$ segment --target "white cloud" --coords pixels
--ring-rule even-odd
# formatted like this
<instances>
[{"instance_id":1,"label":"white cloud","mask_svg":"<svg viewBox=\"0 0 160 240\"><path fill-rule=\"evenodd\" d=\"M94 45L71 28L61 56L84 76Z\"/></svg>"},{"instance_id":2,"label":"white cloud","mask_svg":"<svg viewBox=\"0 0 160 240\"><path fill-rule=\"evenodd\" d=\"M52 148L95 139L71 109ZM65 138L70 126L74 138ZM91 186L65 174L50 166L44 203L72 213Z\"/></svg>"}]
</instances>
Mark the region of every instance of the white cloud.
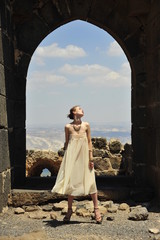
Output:
<instances>
[{"instance_id":1,"label":"white cloud","mask_svg":"<svg viewBox=\"0 0 160 240\"><path fill-rule=\"evenodd\" d=\"M98 64L91 64L93 65L86 64L81 66L79 65L74 65L66 64L61 68L59 69L59 73L60 72L64 74L75 75L90 75L94 74L96 75L109 73L110 71L110 69L106 67L102 66Z\"/></svg>"},{"instance_id":2,"label":"white cloud","mask_svg":"<svg viewBox=\"0 0 160 240\"><path fill-rule=\"evenodd\" d=\"M39 46L36 51L35 53L36 57L51 58L57 58L72 59L76 58L85 57L86 55L86 54L85 50L77 46L73 45L68 45L64 48L59 47L57 43L54 43L48 46Z\"/></svg>"},{"instance_id":3,"label":"white cloud","mask_svg":"<svg viewBox=\"0 0 160 240\"><path fill-rule=\"evenodd\" d=\"M28 89L33 89L47 86L56 85L61 85L65 84L67 80L65 76L60 75L56 74L53 72L37 71L33 71L35 72L32 72L28 78L28 85L26 85L30 88Z\"/></svg>"},{"instance_id":4,"label":"white cloud","mask_svg":"<svg viewBox=\"0 0 160 240\"><path fill-rule=\"evenodd\" d=\"M124 54L124 53L122 49L119 44L115 41L111 42L107 51L107 55L115 57L114 56L116 57L125 55Z\"/></svg>"},{"instance_id":5,"label":"white cloud","mask_svg":"<svg viewBox=\"0 0 160 240\"><path fill-rule=\"evenodd\" d=\"M124 86L130 86L131 81L130 78L131 78L130 73L130 68L128 63L123 63L119 71L115 71L107 67L96 64L90 65L87 64L82 66L76 65L65 64L62 68L59 69L59 72L68 75L72 76L73 75L78 77L79 76L83 77L83 78L82 82L86 85L97 86L119 87Z\"/></svg>"}]
</instances>

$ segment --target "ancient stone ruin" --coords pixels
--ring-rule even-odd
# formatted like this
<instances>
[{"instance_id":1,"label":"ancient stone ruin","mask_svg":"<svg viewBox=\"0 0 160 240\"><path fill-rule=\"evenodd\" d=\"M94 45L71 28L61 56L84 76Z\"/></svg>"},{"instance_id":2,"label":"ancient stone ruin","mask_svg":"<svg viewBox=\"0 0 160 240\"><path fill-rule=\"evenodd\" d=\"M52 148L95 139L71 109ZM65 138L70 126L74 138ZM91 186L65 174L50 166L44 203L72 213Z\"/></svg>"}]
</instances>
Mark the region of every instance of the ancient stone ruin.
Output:
<instances>
[{"instance_id":1,"label":"ancient stone ruin","mask_svg":"<svg viewBox=\"0 0 160 240\"><path fill-rule=\"evenodd\" d=\"M33 54L38 45L46 36L57 28L72 21L77 20L86 21L99 27L111 34L120 45L124 51L131 67L131 93L132 99L131 112L133 159L132 163L134 175L134 181L135 187L140 188L151 187L155 192L157 198L160 199L160 72L159 68L160 62L160 27L160 0L116 0L112 1L98 0L64 0L36 0L32 1L24 0L1 0L0 3L0 213L7 204L8 195L12 193L14 189L24 189L27 183L26 174L26 109L26 85L28 68ZM102 185L106 182L104 179Z\"/></svg>"},{"instance_id":2,"label":"ancient stone ruin","mask_svg":"<svg viewBox=\"0 0 160 240\"><path fill-rule=\"evenodd\" d=\"M108 143L106 138L92 138L93 152L93 157L95 172L96 176L107 176L128 175L133 175L132 164L132 146L127 143L123 146L121 142L117 139L111 139ZM36 150L38 151L31 150L27 150L26 159L26 177L40 177L42 170L46 168L51 172L51 176L56 176L58 172L62 159L64 155L64 150L60 149L57 153L50 151L44 151Z\"/></svg>"}]
</instances>

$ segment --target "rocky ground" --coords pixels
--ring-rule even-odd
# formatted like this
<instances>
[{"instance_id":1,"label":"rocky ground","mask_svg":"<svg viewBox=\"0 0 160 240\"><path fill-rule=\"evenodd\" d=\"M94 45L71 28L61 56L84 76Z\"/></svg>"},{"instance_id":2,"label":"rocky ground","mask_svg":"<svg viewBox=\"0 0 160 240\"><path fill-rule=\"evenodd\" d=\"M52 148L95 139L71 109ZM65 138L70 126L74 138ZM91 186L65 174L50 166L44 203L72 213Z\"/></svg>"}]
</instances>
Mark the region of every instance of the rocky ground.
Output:
<instances>
[{"instance_id":1,"label":"rocky ground","mask_svg":"<svg viewBox=\"0 0 160 240\"><path fill-rule=\"evenodd\" d=\"M5 212L0 214L0 240L42 240L48 240L52 239L59 240L65 239L70 240L123 240L160 240L160 210L152 203L139 204L139 205L130 202L121 204L114 203L111 201L99 202L100 210L104 217L101 225L95 223L93 216L93 206L91 201L84 200L86 201L74 201L74 208L73 206L74 213L69 224L63 224L63 217L67 210L67 201L62 201L58 203L51 203L41 206L24 206L21 208L8 208Z\"/></svg>"}]
</instances>

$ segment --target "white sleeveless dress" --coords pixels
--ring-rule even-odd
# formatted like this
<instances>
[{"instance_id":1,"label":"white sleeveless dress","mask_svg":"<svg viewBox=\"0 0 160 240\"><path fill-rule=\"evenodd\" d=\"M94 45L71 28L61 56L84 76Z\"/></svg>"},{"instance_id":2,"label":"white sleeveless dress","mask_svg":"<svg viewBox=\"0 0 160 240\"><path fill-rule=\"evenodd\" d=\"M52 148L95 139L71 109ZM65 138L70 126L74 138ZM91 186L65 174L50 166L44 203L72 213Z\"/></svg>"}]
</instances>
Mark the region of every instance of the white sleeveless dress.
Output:
<instances>
[{"instance_id":1,"label":"white sleeveless dress","mask_svg":"<svg viewBox=\"0 0 160 240\"><path fill-rule=\"evenodd\" d=\"M94 169L90 170L89 167L89 156L88 141L86 131L78 133L75 131L76 132L72 132L69 136L69 142L62 161L57 177L56 182L54 186L51 191L53 193L55 192L61 194L65 194L75 196L82 196L95 193L97 192L97 189L95 179L95 174Z\"/></svg>"}]
</instances>

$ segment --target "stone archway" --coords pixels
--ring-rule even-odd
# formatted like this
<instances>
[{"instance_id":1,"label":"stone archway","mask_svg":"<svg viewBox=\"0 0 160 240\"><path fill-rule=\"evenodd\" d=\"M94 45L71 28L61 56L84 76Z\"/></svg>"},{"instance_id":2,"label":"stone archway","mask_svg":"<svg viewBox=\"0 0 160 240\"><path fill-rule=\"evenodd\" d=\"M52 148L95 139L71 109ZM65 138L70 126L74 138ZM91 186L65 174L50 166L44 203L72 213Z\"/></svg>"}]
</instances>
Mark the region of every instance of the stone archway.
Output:
<instances>
[{"instance_id":1,"label":"stone archway","mask_svg":"<svg viewBox=\"0 0 160 240\"><path fill-rule=\"evenodd\" d=\"M39 3L38 1L33 4L24 6L18 0L13 3L15 28L15 62L16 70L15 81L19 80L21 83L23 88L20 93L21 95L23 90L25 96L26 76L28 67L32 54L42 40L51 32L58 27L73 20L79 19L85 21L87 21L103 29L112 35L122 47L130 63L132 71L132 122L134 119L135 111L138 111L140 115L140 119L143 114L142 108L141 110L134 99L136 95L136 75L138 70L140 82L144 75L144 70L145 60L143 52L145 47L145 35L142 23L145 24L145 16L149 10L149 5L144 1L142 5L142 13L134 18L137 13L139 5L133 5L127 1L120 2L119 0L105 2L91 1L75 1L72 3L69 1L64 2L60 1L42 1ZM132 128L133 149L136 143L133 138L135 132L140 135L143 134L140 129L142 127L134 125ZM16 184L16 177L20 174L15 172L20 170L14 166L14 184ZM134 152L136 159L139 159L140 163L145 160L138 156L139 152L136 152L136 146ZM142 179L138 173L137 178L137 182L142 183ZM24 170L24 166L22 163L20 167L22 173ZM141 87L141 94L147 89ZM25 139L25 132L21 129L23 136ZM144 145L144 141L142 141L138 146ZM20 103L25 105L25 99ZM136 63L141 60L141 65ZM18 3L18 8L16 8L16 3ZM135 170L137 166L135 162ZM145 182L145 178L143 178L143 182ZM143 101L145 99L138 99ZM141 170L144 171L145 167ZM140 106L141 102L139 102Z\"/></svg>"},{"instance_id":2,"label":"stone archway","mask_svg":"<svg viewBox=\"0 0 160 240\"><path fill-rule=\"evenodd\" d=\"M101 1L95 0L68 0L64 1L60 0L37 0L33 1L23 0L2 0L0 3L0 47L1 51L0 60L0 71L1 75L0 84L0 113L0 125L1 155L0 163L1 189L0 194L3 198L0 203L3 207L7 200L7 195L10 189L10 181L13 187L25 184L25 164L26 150L25 144L26 140L25 125L25 104L26 78L28 66L33 53L38 45L48 34L64 24L73 20L78 19L89 22L103 29L112 35L122 47L131 65L132 73L132 139L134 155L133 163L136 183L139 186L149 185L154 186L157 194L160 198L159 184L160 172L159 164L160 154L160 114L160 84L159 80L160 48L159 30L160 20L159 15L160 13L159 0L134 0L136 1L128 0Z\"/></svg>"},{"instance_id":3,"label":"stone archway","mask_svg":"<svg viewBox=\"0 0 160 240\"><path fill-rule=\"evenodd\" d=\"M27 151L26 168L26 177L40 177L41 174L43 169L47 168L50 171L51 175L52 176L57 175L62 159L62 158L58 156L58 154L51 151L38 151L40 150L35 151L29 150L31 151Z\"/></svg>"}]
</instances>

